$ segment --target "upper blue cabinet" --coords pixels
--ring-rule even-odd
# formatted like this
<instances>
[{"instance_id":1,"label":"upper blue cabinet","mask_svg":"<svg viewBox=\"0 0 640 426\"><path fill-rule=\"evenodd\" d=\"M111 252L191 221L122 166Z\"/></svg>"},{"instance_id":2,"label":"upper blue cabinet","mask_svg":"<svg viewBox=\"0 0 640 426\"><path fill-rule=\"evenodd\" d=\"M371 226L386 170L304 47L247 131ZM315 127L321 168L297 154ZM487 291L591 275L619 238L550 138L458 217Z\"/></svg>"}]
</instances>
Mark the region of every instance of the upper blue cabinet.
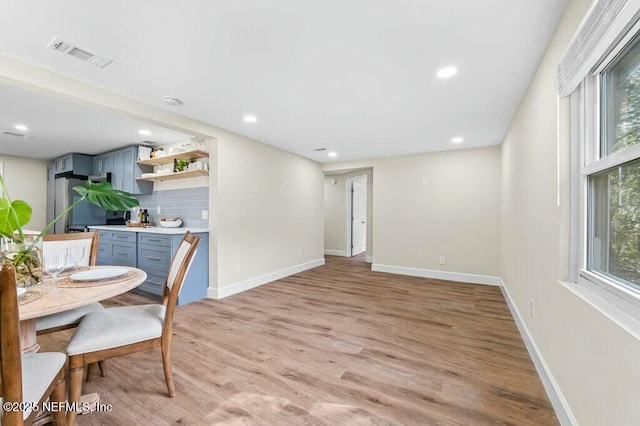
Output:
<instances>
[{"instance_id":1,"label":"upper blue cabinet","mask_svg":"<svg viewBox=\"0 0 640 426\"><path fill-rule=\"evenodd\" d=\"M58 158L54 162L54 174L57 175L61 174L87 176L92 173L92 157L88 155L72 153Z\"/></svg>"},{"instance_id":2,"label":"upper blue cabinet","mask_svg":"<svg viewBox=\"0 0 640 426\"><path fill-rule=\"evenodd\" d=\"M135 180L144 173L152 171L152 167L137 164L136 161L138 157L138 146L134 146L106 153L93 157L93 174L97 174L111 173L111 182L113 187L137 195L153 193L153 183Z\"/></svg>"}]
</instances>

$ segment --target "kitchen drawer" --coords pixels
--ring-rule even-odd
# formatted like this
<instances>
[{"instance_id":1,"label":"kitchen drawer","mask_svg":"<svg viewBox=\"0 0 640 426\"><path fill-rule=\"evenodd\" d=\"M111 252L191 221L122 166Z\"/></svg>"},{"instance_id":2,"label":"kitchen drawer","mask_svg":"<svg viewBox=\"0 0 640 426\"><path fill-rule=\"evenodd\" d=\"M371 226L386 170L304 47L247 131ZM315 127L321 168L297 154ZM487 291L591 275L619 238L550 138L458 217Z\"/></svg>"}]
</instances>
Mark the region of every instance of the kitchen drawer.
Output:
<instances>
[{"instance_id":1,"label":"kitchen drawer","mask_svg":"<svg viewBox=\"0 0 640 426\"><path fill-rule=\"evenodd\" d=\"M160 296L163 294L164 286L166 278L166 274L162 275L162 274L147 273L147 278L144 283L139 286L138 289L146 291Z\"/></svg>"},{"instance_id":2,"label":"kitchen drawer","mask_svg":"<svg viewBox=\"0 0 640 426\"><path fill-rule=\"evenodd\" d=\"M171 247L162 248L164 247L145 245L140 245L138 248L138 267L149 273L148 269L164 271L164 272L168 271L172 256Z\"/></svg>"},{"instance_id":3,"label":"kitchen drawer","mask_svg":"<svg viewBox=\"0 0 640 426\"><path fill-rule=\"evenodd\" d=\"M135 232L131 232L111 231L112 235L111 239L115 242L119 242L136 243L137 237Z\"/></svg>"},{"instance_id":4,"label":"kitchen drawer","mask_svg":"<svg viewBox=\"0 0 640 426\"><path fill-rule=\"evenodd\" d=\"M98 242L100 243L105 240L112 240L112 231L100 230L98 230L99 236Z\"/></svg>"},{"instance_id":5,"label":"kitchen drawer","mask_svg":"<svg viewBox=\"0 0 640 426\"><path fill-rule=\"evenodd\" d=\"M97 252L97 265L111 265L111 255L112 245L111 241L107 240L99 241Z\"/></svg>"},{"instance_id":6,"label":"kitchen drawer","mask_svg":"<svg viewBox=\"0 0 640 426\"><path fill-rule=\"evenodd\" d=\"M146 244L156 246L171 247L171 236L167 235L163 235L146 233L138 233L138 244Z\"/></svg>"},{"instance_id":7,"label":"kitchen drawer","mask_svg":"<svg viewBox=\"0 0 640 426\"><path fill-rule=\"evenodd\" d=\"M118 265L136 267L136 248L135 244L119 244L118 242L114 241L111 246L111 264Z\"/></svg>"}]
</instances>

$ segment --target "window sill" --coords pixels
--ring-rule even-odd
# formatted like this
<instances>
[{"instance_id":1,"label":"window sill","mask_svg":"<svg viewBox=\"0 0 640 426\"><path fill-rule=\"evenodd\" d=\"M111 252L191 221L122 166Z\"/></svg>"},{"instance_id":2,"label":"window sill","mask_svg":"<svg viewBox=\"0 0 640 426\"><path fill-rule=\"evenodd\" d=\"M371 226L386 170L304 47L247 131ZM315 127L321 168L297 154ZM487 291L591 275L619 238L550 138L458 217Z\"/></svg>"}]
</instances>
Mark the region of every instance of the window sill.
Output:
<instances>
[{"instance_id":1,"label":"window sill","mask_svg":"<svg viewBox=\"0 0 640 426\"><path fill-rule=\"evenodd\" d=\"M575 294L634 337L640 341L640 296L620 290L612 286L597 284L582 277L579 277L577 282L573 282L559 281L562 285Z\"/></svg>"}]
</instances>

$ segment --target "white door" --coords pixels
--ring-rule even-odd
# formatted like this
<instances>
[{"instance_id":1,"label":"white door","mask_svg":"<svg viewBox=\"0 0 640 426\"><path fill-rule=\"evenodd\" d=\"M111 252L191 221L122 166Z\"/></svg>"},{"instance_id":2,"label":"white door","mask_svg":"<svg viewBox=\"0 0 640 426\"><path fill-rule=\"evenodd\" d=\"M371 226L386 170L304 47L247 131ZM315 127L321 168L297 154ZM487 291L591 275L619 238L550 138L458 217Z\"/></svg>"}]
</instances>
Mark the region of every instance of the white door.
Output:
<instances>
[{"instance_id":1,"label":"white door","mask_svg":"<svg viewBox=\"0 0 640 426\"><path fill-rule=\"evenodd\" d=\"M366 241L367 191L367 184L366 179L353 181L352 186L352 257L366 251Z\"/></svg>"}]
</instances>

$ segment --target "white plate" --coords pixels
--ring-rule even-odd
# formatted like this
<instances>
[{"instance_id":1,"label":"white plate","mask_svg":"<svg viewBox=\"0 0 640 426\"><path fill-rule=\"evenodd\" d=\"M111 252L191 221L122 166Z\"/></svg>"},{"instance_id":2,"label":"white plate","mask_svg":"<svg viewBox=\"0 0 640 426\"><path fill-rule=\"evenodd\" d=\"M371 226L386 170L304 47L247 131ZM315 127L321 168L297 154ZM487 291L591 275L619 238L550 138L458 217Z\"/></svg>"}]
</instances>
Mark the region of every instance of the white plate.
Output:
<instances>
[{"instance_id":1,"label":"white plate","mask_svg":"<svg viewBox=\"0 0 640 426\"><path fill-rule=\"evenodd\" d=\"M127 273L129 269L123 268L103 268L99 269L94 269L77 273L70 275L70 280L81 281L93 281L105 279L118 277Z\"/></svg>"},{"instance_id":2,"label":"white plate","mask_svg":"<svg viewBox=\"0 0 640 426\"><path fill-rule=\"evenodd\" d=\"M24 294L26 293L26 289L21 287L17 287L17 296L19 297Z\"/></svg>"}]
</instances>

